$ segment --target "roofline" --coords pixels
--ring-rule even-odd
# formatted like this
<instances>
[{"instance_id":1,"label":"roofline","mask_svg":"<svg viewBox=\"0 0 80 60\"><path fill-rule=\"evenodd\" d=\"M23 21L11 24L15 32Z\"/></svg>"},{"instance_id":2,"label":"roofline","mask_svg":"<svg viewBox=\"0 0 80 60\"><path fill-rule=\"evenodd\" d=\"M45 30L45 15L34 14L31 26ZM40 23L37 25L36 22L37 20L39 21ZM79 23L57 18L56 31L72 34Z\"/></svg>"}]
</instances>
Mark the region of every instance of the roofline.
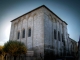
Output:
<instances>
[{"instance_id":1,"label":"roofline","mask_svg":"<svg viewBox=\"0 0 80 60\"><path fill-rule=\"evenodd\" d=\"M69 39L70 39L75 42L77 43L78 42L73 39L69 37Z\"/></svg>"},{"instance_id":2,"label":"roofline","mask_svg":"<svg viewBox=\"0 0 80 60\"><path fill-rule=\"evenodd\" d=\"M57 17L63 22L67 25L69 25L67 23L60 18L48 8L44 5L42 5L38 7L22 15L16 18L11 21L12 22L21 17L34 11L42 7L45 7L46 8L53 14Z\"/></svg>"},{"instance_id":3,"label":"roofline","mask_svg":"<svg viewBox=\"0 0 80 60\"><path fill-rule=\"evenodd\" d=\"M34 11L44 6L43 4L42 6L40 6L24 14L16 18L11 21L12 22L21 17Z\"/></svg>"},{"instance_id":4,"label":"roofline","mask_svg":"<svg viewBox=\"0 0 80 60\"><path fill-rule=\"evenodd\" d=\"M45 9L46 8L53 14L57 17L63 22L67 25L69 25L59 17L53 12L48 8L44 5Z\"/></svg>"}]
</instances>

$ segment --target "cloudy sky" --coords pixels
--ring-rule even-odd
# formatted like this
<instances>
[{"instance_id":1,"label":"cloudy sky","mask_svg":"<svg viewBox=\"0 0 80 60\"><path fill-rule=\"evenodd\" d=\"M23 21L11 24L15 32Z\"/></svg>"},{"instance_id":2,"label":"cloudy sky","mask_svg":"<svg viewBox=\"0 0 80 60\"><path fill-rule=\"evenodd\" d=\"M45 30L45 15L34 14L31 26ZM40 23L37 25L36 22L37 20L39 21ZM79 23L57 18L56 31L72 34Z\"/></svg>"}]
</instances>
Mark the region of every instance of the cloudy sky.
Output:
<instances>
[{"instance_id":1,"label":"cloudy sky","mask_svg":"<svg viewBox=\"0 0 80 60\"><path fill-rule=\"evenodd\" d=\"M5 42L9 41L9 37L10 33L11 22L10 21L24 14L25 13L26 13L32 10L37 7L42 6L40 5L45 5L57 15L63 20L68 23L67 30L68 28L68 32L70 35L70 37L76 41L80 40L79 39L80 33L80 1L78 0L0 0L0 45L4 45Z\"/></svg>"}]
</instances>

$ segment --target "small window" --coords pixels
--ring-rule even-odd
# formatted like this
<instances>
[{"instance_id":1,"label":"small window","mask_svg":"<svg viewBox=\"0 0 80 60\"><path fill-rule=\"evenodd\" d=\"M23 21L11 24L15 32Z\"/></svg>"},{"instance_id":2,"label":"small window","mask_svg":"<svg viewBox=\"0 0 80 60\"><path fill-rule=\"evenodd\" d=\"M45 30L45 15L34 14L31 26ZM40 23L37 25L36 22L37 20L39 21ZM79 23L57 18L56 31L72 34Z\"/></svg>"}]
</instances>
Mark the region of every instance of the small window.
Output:
<instances>
[{"instance_id":1,"label":"small window","mask_svg":"<svg viewBox=\"0 0 80 60\"><path fill-rule=\"evenodd\" d=\"M28 33L28 37L32 36L31 35L31 28L29 28Z\"/></svg>"},{"instance_id":2,"label":"small window","mask_svg":"<svg viewBox=\"0 0 80 60\"><path fill-rule=\"evenodd\" d=\"M60 42L60 32L58 30L58 39Z\"/></svg>"},{"instance_id":3,"label":"small window","mask_svg":"<svg viewBox=\"0 0 80 60\"><path fill-rule=\"evenodd\" d=\"M20 37L20 32L18 32L17 37L18 40Z\"/></svg>"},{"instance_id":4,"label":"small window","mask_svg":"<svg viewBox=\"0 0 80 60\"><path fill-rule=\"evenodd\" d=\"M56 39L56 30L54 30L54 39Z\"/></svg>"},{"instance_id":5,"label":"small window","mask_svg":"<svg viewBox=\"0 0 80 60\"><path fill-rule=\"evenodd\" d=\"M23 29L22 34L22 38L25 38L25 29Z\"/></svg>"}]
</instances>

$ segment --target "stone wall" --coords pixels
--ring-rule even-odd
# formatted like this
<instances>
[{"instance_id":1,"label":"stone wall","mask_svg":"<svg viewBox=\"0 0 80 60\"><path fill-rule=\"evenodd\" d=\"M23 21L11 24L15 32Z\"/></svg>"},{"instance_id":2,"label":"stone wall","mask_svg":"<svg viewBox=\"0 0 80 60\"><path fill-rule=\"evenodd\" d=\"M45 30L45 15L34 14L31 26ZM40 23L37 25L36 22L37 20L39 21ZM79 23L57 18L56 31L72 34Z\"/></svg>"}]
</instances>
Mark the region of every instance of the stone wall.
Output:
<instances>
[{"instance_id":1,"label":"stone wall","mask_svg":"<svg viewBox=\"0 0 80 60\"><path fill-rule=\"evenodd\" d=\"M56 55L61 55L59 54L63 53L64 49L63 50L64 46L62 40L62 33L64 36L64 40L66 43L67 35L67 25L53 14L48 10L44 8L44 40L45 50L51 50L55 52L52 52ZM55 41L54 37L54 28L57 32L57 35L56 33L57 36L56 35L57 38ZM58 39L58 32L60 32L60 40Z\"/></svg>"},{"instance_id":2,"label":"stone wall","mask_svg":"<svg viewBox=\"0 0 80 60\"><path fill-rule=\"evenodd\" d=\"M10 39L11 40L15 40L23 42L27 47L28 50L34 50L34 51L36 54L39 53L37 54L42 53L44 55L43 51L44 53L44 28L43 24L44 26L43 19L43 9L41 8L39 9L38 9L28 14L23 16L12 22L11 28ZM28 31L30 27L31 29L31 35L32 36L28 37ZM22 32L25 28L25 38L22 38ZM18 30L20 33L20 37L18 40L17 38Z\"/></svg>"}]
</instances>

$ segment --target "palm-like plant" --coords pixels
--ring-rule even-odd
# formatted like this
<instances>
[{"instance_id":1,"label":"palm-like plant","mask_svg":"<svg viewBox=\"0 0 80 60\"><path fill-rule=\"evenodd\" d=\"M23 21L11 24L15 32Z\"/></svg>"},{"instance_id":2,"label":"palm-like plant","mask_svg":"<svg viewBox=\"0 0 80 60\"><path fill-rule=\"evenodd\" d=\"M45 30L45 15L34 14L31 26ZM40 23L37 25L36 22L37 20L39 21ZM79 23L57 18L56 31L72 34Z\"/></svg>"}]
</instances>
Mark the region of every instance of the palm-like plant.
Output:
<instances>
[{"instance_id":1,"label":"palm-like plant","mask_svg":"<svg viewBox=\"0 0 80 60\"><path fill-rule=\"evenodd\" d=\"M8 42L4 44L4 46L3 51L8 54L12 56L14 56L14 60L16 60L16 56L18 56L22 54L26 54L27 50L26 45L25 47L24 43L17 41L8 41Z\"/></svg>"}]
</instances>

